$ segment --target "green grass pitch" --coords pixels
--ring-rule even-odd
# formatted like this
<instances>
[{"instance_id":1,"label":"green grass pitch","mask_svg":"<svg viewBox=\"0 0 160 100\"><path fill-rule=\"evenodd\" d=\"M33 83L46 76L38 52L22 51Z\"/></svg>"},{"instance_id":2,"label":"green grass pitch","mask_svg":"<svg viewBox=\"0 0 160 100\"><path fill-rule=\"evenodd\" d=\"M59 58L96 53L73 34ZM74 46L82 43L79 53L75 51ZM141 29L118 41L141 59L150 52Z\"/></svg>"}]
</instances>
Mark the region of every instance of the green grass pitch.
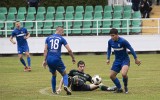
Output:
<instances>
[{"instance_id":1,"label":"green grass pitch","mask_svg":"<svg viewBox=\"0 0 160 100\"><path fill-rule=\"evenodd\" d=\"M131 61L131 66L128 73L129 79L129 94L115 94L111 92L107 92L101 91L98 89L94 91L86 92L72 92L72 96L67 96L63 89L60 95L55 95L51 93L51 88L50 83L51 75L48 70L49 69L44 69L41 65L43 60L43 56L31 56L32 66L32 72L23 72L23 67L19 61L18 57L17 56L11 57L0 57L0 100L55 100L108 100L159 100L160 98L160 54L138 54L139 59L143 62L140 66L137 66L134 62L132 55L130 55ZM80 60L84 60L86 63L86 67L85 72L88 73L93 76L93 75L98 74L102 77L102 80L103 84L110 86L114 86L112 82L109 78L109 71L114 58L114 55L112 55L111 60L111 64L109 65L105 64L106 59L106 55L95 55L90 54L86 55L75 55L76 61ZM68 55L62 55L62 58L64 62L67 67L67 72L71 69L77 69L76 64L74 65L72 64L71 59ZM57 75L57 87L61 77L59 73ZM121 74L119 74L118 77L119 78L122 85L123 86ZM26 59L25 56L24 59Z\"/></svg>"}]
</instances>

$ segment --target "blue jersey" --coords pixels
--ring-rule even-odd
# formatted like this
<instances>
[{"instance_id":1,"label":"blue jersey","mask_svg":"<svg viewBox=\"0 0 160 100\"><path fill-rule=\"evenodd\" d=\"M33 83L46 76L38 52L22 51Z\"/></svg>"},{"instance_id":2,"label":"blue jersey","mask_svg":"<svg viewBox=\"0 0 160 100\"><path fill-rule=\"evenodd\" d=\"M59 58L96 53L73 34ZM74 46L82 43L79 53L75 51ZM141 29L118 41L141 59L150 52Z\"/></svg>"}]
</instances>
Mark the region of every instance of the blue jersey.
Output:
<instances>
[{"instance_id":1,"label":"blue jersey","mask_svg":"<svg viewBox=\"0 0 160 100\"><path fill-rule=\"evenodd\" d=\"M48 54L46 55L51 56L55 56L60 57L61 55L61 48L63 44L64 46L68 43L67 42L61 35L57 34L54 34L48 37L47 38L45 42L46 45L47 43L48 49L47 47L48 51Z\"/></svg>"},{"instance_id":2,"label":"blue jersey","mask_svg":"<svg viewBox=\"0 0 160 100\"><path fill-rule=\"evenodd\" d=\"M108 42L108 48L107 55L107 59L110 59L111 49L112 48L113 48L115 55L115 61L124 61L125 59L129 59L128 53L127 50L128 48L131 52L131 54L135 57L133 58L137 58L136 54L132 47L131 46L128 41L121 37L119 37L117 41L113 41L111 38Z\"/></svg>"},{"instance_id":3,"label":"blue jersey","mask_svg":"<svg viewBox=\"0 0 160 100\"><path fill-rule=\"evenodd\" d=\"M12 37L16 37L17 43L18 48L19 47L24 46L28 46L27 40L25 38L24 40L24 35L25 37L28 32L26 28L24 28L16 29L18 28L14 29L14 31L12 33Z\"/></svg>"}]
</instances>

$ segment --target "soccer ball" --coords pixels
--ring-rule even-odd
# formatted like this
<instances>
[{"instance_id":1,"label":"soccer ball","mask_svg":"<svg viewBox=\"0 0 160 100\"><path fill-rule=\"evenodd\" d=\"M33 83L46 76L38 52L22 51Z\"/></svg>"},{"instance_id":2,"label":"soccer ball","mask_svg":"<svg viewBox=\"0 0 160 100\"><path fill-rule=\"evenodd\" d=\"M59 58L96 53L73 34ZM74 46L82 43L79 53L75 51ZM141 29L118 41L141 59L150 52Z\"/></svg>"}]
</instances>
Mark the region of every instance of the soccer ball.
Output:
<instances>
[{"instance_id":1,"label":"soccer ball","mask_svg":"<svg viewBox=\"0 0 160 100\"><path fill-rule=\"evenodd\" d=\"M96 85L98 85L102 82L102 78L98 75L94 75L92 78L92 83Z\"/></svg>"}]
</instances>

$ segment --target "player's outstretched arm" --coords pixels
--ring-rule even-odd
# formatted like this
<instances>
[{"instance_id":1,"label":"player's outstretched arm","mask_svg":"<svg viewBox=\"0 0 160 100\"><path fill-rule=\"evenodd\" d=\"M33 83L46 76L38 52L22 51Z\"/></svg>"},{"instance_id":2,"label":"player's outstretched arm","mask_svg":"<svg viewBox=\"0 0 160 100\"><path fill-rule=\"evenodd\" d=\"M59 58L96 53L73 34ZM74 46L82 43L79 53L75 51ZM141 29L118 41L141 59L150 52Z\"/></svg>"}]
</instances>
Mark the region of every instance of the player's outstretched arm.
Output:
<instances>
[{"instance_id":1,"label":"player's outstretched arm","mask_svg":"<svg viewBox=\"0 0 160 100\"><path fill-rule=\"evenodd\" d=\"M28 39L30 37L30 33L26 33L28 34L23 38Z\"/></svg>"},{"instance_id":2,"label":"player's outstretched arm","mask_svg":"<svg viewBox=\"0 0 160 100\"><path fill-rule=\"evenodd\" d=\"M14 44L15 44L17 43L13 40L13 36L10 36L10 41Z\"/></svg>"},{"instance_id":3,"label":"player's outstretched arm","mask_svg":"<svg viewBox=\"0 0 160 100\"><path fill-rule=\"evenodd\" d=\"M75 64L76 61L75 60L73 53L68 44L66 44L65 47L68 51L68 52L72 59L73 64Z\"/></svg>"}]
</instances>

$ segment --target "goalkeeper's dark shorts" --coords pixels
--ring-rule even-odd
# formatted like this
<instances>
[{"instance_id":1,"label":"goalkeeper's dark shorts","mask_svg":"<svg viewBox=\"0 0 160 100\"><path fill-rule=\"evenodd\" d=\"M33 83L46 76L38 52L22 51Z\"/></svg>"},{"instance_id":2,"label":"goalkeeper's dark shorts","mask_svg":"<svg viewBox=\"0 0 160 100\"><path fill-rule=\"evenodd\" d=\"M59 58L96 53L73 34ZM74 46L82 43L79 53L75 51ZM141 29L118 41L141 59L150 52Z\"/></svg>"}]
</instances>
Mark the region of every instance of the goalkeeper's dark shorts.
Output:
<instances>
[{"instance_id":1,"label":"goalkeeper's dark shorts","mask_svg":"<svg viewBox=\"0 0 160 100\"><path fill-rule=\"evenodd\" d=\"M74 78L73 80L72 78L71 90L74 91L91 91L90 86L91 85L87 85L84 81L78 79L77 81L79 82L75 82Z\"/></svg>"}]
</instances>

